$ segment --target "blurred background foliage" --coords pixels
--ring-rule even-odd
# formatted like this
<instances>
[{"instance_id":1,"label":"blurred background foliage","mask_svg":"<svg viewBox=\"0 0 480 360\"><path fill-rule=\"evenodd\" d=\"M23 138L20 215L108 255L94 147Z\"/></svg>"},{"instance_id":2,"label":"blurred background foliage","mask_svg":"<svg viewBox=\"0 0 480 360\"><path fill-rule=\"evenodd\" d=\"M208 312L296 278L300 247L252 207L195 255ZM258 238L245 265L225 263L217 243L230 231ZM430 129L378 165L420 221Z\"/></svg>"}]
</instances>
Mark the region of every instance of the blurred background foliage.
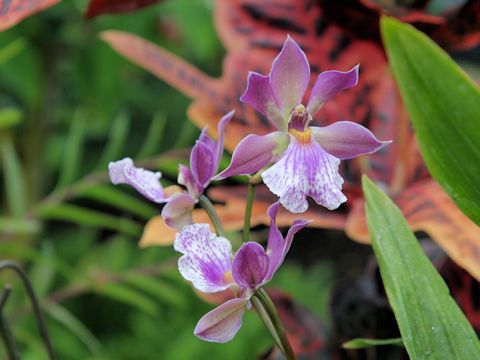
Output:
<instances>
[{"instance_id":1,"label":"blurred background foliage","mask_svg":"<svg viewBox=\"0 0 480 360\"><path fill-rule=\"evenodd\" d=\"M143 161L144 165L165 171L167 182L175 179L176 164L186 159L187 151L181 150L193 144L199 131L186 118L187 98L113 52L96 34L105 29L125 30L154 41L191 62L211 75L219 75L224 52L212 26L211 1L191 0L171 0L130 14L101 17L89 22L83 16L87 3L83 0L66 0L46 11L29 18L0 35L0 179L1 185L0 256L18 261L25 267L44 306L47 324L59 359L189 359L198 358L243 359L256 357L271 346L268 335L255 315L249 314L241 331L234 341L223 346L203 342L191 335L196 321L212 307L194 295L190 286L181 279L176 269L176 255L171 248L138 249L137 244L144 223L160 210L127 189L119 190L108 183L105 170L108 162L128 155ZM335 272L328 262L305 268L290 261L275 278L275 285L293 294L295 298L327 321L327 300ZM1 273L0 287L8 281L14 288L5 310L24 359L45 359L46 355L28 302L20 283L12 273ZM4 349L0 348L0 357L5 358Z\"/></svg>"}]
</instances>

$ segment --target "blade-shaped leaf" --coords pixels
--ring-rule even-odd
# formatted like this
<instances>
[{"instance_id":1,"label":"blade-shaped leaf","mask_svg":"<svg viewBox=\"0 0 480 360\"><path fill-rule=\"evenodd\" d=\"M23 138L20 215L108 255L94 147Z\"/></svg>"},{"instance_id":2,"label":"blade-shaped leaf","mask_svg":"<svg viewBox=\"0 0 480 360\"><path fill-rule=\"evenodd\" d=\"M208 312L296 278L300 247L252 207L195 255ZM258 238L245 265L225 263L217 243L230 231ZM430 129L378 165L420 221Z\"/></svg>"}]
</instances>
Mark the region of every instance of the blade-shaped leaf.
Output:
<instances>
[{"instance_id":1,"label":"blade-shaped leaf","mask_svg":"<svg viewBox=\"0 0 480 360\"><path fill-rule=\"evenodd\" d=\"M480 153L480 89L444 51L425 35L411 26L390 18L382 18L382 32L390 63L413 124L423 157L430 172L465 214L480 225Z\"/></svg>"},{"instance_id":2,"label":"blade-shaped leaf","mask_svg":"<svg viewBox=\"0 0 480 360\"><path fill-rule=\"evenodd\" d=\"M401 338L379 339L360 338L356 338L348 341L342 344L342 347L346 349L358 349L371 347L376 346L393 345L403 347L403 342Z\"/></svg>"},{"instance_id":3,"label":"blade-shaped leaf","mask_svg":"<svg viewBox=\"0 0 480 360\"><path fill-rule=\"evenodd\" d=\"M451 296L445 283L423 252L419 244L397 206L370 180L365 175L362 180L364 193L366 200L366 211L368 227L374 251L376 255L388 298L396 317L405 347L412 359L480 359L480 344L472 328Z\"/></svg>"},{"instance_id":4,"label":"blade-shaped leaf","mask_svg":"<svg viewBox=\"0 0 480 360\"><path fill-rule=\"evenodd\" d=\"M0 147L6 196L11 214L15 217L21 216L26 210L27 204L27 200L25 180L21 163L11 138L8 134L6 134L0 138Z\"/></svg>"},{"instance_id":5,"label":"blade-shaped leaf","mask_svg":"<svg viewBox=\"0 0 480 360\"><path fill-rule=\"evenodd\" d=\"M5 108L0 110L0 130L8 128L16 125L21 122L22 118L22 114L18 109L14 108Z\"/></svg>"},{"instance_id":6,"label":"blade-shaped leaf","mask_svg":"<svg viewBox=\"0 0 480 360\"><path fill-rule=\"evenodd\" d=\"M101 212L69 204L62 204L52 207L45 206L37 209L38 216L43 219L67 221L86 226L105 228L113 230L134 236L139 236L142 230L139 224L131 220L118 218Z\"/></svg>"},{"instance_id":7,"label":"blade-shaped leaf","mask_svg":"<svg viewBox=\"0 0 480 360\"><path fill-rule=\"evenodd\" d=\"M146 158L153 155L157 152L161 145L164 137L164 131L166 127L167 123L167 119L165 115L161 113L156 113L153 118L141 148L136 156L137 159L141 159Z\"/></svg>"},{"instance_id":8,"label":"blade-shaped leaf","mask_svg":"<svg viewBox=\"0 0 480 360\"><path fill-rule=\"evenodd\" d=\"M82 147L85 135L85 118L81 111L77 111L74 116L71 124L69 134L66 140L65 150L63 156L63 161L58 181L57 188L61 188L69 184L75 180L81 159L82 151Z\"/></svg>"},{"instance_id":9,"label":"blade-shaped leaf","mask_svg":"<svg viewBox=\"0 0 480 360\"><path fill-rule=\"evenodd\" d=\"M130 118L128 114L122 111L114 120L111 128L110 135L108 142L96 167L97 169L102 170L106 169L110 161L114 161L120 158L122 150L125 146L129 134L130 126Z\"/></svg>"}]
</instances>

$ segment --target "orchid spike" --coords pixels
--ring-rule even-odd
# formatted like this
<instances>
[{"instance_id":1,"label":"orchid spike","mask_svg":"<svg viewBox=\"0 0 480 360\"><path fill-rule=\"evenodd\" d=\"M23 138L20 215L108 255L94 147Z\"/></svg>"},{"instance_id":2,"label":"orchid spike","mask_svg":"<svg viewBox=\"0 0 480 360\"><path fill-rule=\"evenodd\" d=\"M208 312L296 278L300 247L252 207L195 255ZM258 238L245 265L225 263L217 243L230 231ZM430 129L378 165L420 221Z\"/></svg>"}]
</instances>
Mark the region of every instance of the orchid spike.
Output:
<instances>
[{"instance_id":1,"label":"orchid spike","mask_svg":"<svg viewBox=\"0 0 480 360\"><path fill-rule=\"evenodd\" d=\"M234 111L231 111L220 120L217 131L218 135L217 142L213 140L204 129L192 150L190 158L190 168L184 165L179 165L178 183L186 187L187 192L177 192L168 197L160 182L161 173L149 171L134 166L132 159L128 158L109 163L109 176L113 184L128 184L149 200L159 204L167 203L163 209L161 214L167 225L180 230L187 225L192 224L192 211L199 197L204 191L217 171L224 147L224 132L225 128L233 117Z\"/></svg>"},{"instance_id":2,"label":"orchid spike","mask_svg":"<svg viewBox=\"0 0 480 360\"><path fill-rule=\"evenodd\" d=\"M234 152L230 166L214 178L218 180L237 175L253 174L272 164L272 166L262 173L262 179L269 189L280 198L281 204L292 213L300 213L306 211L308 207L307 197L313 198L316 203L330 210L336 209L347 200L342 191L343 180L338 171L340 161L375 152L391 141L380 141L366 128L353 122L341 121L326 127L315 127L310 125L316 112L339 91L355 86L358 81L359 65L346 72L336 71L321 72L313 86L309 100L306 106L301 103L309 83L310 69L306 55L294 40L288 36L279 54L273 62L270 74L266 76L253 72L249 72L247 89L239 100L250 105L269 119L278 130L263 136L249 135L240 142Z\"/></svg>"},{"instance_id":3,"label":"orchid spike","mask_svg":"<svg viewBox=\"0 0 480 360\"><path fill-rule=\"evenodd\" d=\"M260 244L253 242L244 243L232 259L232 250L230 242L225 238L217 236L211 232L208 224L195 224L186 226L176 237L174 249L183 254L178 261L179 271L185 279L191 281L194 287L203 292L217 292L230 288L236 292L237 297L226 302L202 317L199 321L194 331L195 335L207 341L216 342L228 342L236 335L242 324L243 315L255 291L270 280L283 262L293 240L294 234L307 225L309 221L296 220L288 232L287 237L283 237L276 223L276 217L279 206L278 202L268 208L271 224L266 252Z\"/></svg>"}]
</instances>

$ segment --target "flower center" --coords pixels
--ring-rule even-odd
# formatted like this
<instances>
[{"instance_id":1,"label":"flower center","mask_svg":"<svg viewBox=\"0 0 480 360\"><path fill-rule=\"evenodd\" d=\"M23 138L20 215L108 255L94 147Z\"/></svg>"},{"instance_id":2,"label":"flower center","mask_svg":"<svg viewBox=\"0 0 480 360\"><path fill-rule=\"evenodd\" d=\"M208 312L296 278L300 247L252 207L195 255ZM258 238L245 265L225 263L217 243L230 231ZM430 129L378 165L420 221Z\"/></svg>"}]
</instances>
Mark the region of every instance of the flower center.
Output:
<instances>
[{"instance_id":1,"label":"flower center","mask_svg":"<svg viewBox=\"0 0 480 360\"><path fill-rule=\"evenodd\" d=\"M308 113L304 105L302 104L298 104L293 110L290 115L289 122L289 130L305 131L305 130L312 119L311 115Z\"/></svg>"},{"instance_id":2,"label":"flower center","mask_svg":"<svg viewBox=\"0 0 480 360\"><path fill-rule=\"evenodd\" d=\"M311 128L309 127L307 127L307 129L303 131L301 131L294 129L290 129L289 132L292 135L297 139L297 141L301 143L302 144L307 144L311 142Z\"/></svg>"},{"instance_id":3,"label":"flower center","mask_svg":"<svg viewBox=\"0 0 480 360\"><path fill-rule=\"evenodd\" d=\"M223 279L226 284L229 284L234 282L233 276L231 271L228 271L224 273Z\"/></svg>"}]
</instances>

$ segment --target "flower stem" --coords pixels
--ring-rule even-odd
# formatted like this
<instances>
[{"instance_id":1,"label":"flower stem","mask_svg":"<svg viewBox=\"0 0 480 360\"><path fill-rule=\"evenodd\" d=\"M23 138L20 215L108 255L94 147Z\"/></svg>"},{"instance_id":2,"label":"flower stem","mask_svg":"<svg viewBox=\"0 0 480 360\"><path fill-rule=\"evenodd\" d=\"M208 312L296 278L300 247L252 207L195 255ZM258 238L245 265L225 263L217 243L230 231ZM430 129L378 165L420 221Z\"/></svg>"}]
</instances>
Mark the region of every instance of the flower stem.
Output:
<instances>
[{"instance_id":1,"label":"flower stem","mask_svg":"<svg viewBox=\"0 0 480 360\"><path fill-rule=\"evenodd\" d=\"M286 335L285 331L282 324L275 307L272 301L266 291L262 287L255 292L253 299L258 300L259 304L262 308L259 314L267 328L270 332L275 341L284 354L287 360L296 360L296 357ZM261 312L263 311L268 317L269 322L263 318ZM257 306L253 300L253 302L257 310Z\"/></svg>"},{"instance_id":2,"label":"flower stem","mask_svg":"<svg viewBox=\"0 0 480 360\"><path fill-rule=\"evenodd\" d=\"M213 224L218 235L224 237L226 235L220 220L213 205L209 199L204 195L200 195L199 200L199 202L203 209L205 210Z\"/></svg>"},{"instance_id":3,"label":"flower stem","mask_svg":"<svg viewBox=\"0 0 480 360\"><path fill-rule=\"evenodd\" d=\"M247 200L246 204L244 221L243 234L243 242L247 242L249 239L250 230L251 218L252 209L255 195L256 184L249 182L248 187L247 196Z\"/></svg>"}]
</instances>

